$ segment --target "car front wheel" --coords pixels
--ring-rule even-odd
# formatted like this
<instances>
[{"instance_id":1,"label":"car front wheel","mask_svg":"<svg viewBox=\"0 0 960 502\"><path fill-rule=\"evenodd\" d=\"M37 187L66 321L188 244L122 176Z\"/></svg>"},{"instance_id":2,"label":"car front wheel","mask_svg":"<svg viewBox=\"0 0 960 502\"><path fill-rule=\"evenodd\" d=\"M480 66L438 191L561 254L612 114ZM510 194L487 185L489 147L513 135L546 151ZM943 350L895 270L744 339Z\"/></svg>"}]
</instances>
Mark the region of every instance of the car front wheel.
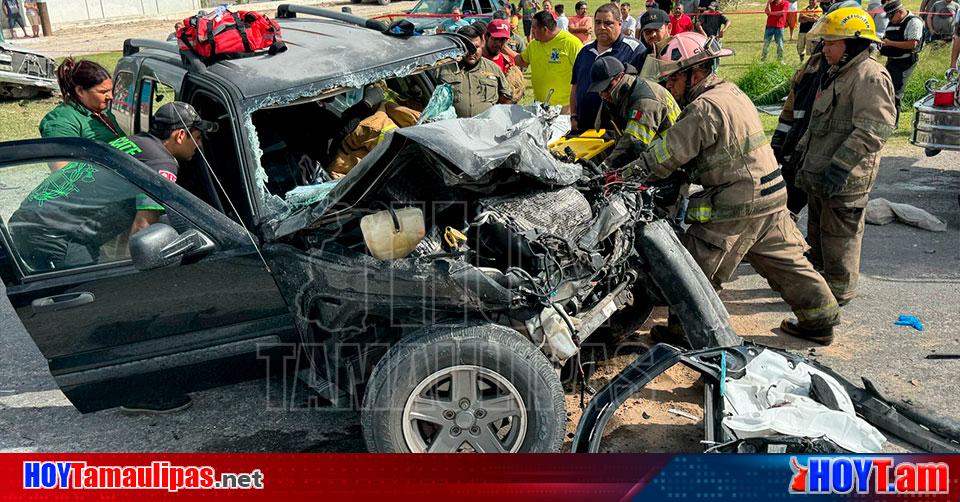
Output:
<instances>
[{"instance_id":1,"label":"car front wheel","mask_svg":"<svg viewBox=\"0 0 960 502\"><path fill-rule=\"evenodd\" d=\"M525 452L557 452L562 445L565 422L563 391L557 372L543 354L532 344L515 331L498 325L485 325L430 330L402 340L383 357L371 374L364 399L361 420L368 450L375 452L469 452L492 453Z\"/></svg>"}]
</instances>

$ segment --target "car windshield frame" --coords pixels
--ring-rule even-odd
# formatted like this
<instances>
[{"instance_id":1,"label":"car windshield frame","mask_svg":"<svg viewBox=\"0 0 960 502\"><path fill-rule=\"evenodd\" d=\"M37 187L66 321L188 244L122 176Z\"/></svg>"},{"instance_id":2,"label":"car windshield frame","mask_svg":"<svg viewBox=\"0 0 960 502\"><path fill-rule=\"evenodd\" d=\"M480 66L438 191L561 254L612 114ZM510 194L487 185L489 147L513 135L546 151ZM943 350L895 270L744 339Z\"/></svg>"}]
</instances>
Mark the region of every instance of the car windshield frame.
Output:
<instances>
[{"instance_id":1,"label":"car windshield frame","mask_svg":"<svg viewBox=\"0 0 960 502\"><path fill-rule=\"evenodd\" d=\"M464 0L421 0L408 12L411 14L451 14L454 8L459 8L463 9Z\"/></svg>"}]
</instances>

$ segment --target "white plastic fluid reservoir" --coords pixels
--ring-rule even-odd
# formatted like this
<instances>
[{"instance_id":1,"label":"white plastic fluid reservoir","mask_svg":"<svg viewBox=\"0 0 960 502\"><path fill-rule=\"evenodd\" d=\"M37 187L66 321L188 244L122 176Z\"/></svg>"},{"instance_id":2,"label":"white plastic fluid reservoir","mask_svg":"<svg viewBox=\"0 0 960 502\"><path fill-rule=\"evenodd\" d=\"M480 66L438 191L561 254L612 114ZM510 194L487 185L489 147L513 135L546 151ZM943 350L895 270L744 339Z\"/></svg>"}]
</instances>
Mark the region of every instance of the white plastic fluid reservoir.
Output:
<instances>
[{"instance_id":1,"label":"white plastic fluid reservoir","mask_svg":"<svg viewBox=\"0 0 960 502\"><path fill-rule=\"evenodd\" d=\"M425 223L422 209L413 207L406 207L391 211L385 210L365 216L361 220L361 229L366 245L374 257L381 260L389 260L403 258L410 254L425 236Z\"/></svg>"}]
</instances>

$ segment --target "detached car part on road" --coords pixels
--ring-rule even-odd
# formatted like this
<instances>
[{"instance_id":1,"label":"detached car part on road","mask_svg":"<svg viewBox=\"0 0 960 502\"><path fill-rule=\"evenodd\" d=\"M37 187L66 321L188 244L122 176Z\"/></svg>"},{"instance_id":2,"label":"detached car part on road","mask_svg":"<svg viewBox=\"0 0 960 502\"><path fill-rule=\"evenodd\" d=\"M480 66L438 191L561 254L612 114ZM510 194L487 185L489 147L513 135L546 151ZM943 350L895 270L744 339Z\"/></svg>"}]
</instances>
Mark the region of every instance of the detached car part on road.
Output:
<instances>
[{"instance_id":1,"label":"detached car part on road","mask_svg":"<svg viewBox=\"0 0 960 502\"><path fill-rule=\"evenodd\" d=\"M40 96L48 96L58 91L58 86L55 73L56 64L53 59L31 50L0 42L0 98L23 99L28 99Z\"/></svg>"}]
</instances>

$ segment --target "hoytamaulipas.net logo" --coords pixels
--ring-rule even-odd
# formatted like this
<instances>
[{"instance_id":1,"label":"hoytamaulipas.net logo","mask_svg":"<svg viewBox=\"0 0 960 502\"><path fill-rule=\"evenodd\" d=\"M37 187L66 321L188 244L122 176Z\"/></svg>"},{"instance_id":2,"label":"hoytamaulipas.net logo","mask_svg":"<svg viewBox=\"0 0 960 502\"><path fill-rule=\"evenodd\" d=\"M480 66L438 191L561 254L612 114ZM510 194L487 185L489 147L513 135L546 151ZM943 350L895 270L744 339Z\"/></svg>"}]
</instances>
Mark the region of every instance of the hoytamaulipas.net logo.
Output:
<instances>
[{"instance_id":1,"label":"hoytamaulipas.net logo","mask_svg":"<svg viewBox=\"0 0 960 502\"><path fill-rule=\"evenodd\" d=\"M845 494L849 493L866 494L946 494L949 489L949 465L942 462L932 462L920 463L908 461L898 461L893 457L806 457L805 463L795 455L791 460L791 467L794 472L789 487L790 492L808 494Z\"/></svg>"},{"instance_id":2,"label":"hoytamaulipas.net logo","mask_svg":"<svg viewBox=\"0 0 960 502\"><path fill-rule=\"evenodd\" d=\"M28 489L155 489L173 492L192 489L222 489L259 490L264 488L264 476L260 469L239 473L219 473L212 466L188 466L174 465L165 461L155 461L147 465L126 466L104 465L90 465L82 461L24 461L23 466L23 488Z\"/></svg>"}]
</instances>

